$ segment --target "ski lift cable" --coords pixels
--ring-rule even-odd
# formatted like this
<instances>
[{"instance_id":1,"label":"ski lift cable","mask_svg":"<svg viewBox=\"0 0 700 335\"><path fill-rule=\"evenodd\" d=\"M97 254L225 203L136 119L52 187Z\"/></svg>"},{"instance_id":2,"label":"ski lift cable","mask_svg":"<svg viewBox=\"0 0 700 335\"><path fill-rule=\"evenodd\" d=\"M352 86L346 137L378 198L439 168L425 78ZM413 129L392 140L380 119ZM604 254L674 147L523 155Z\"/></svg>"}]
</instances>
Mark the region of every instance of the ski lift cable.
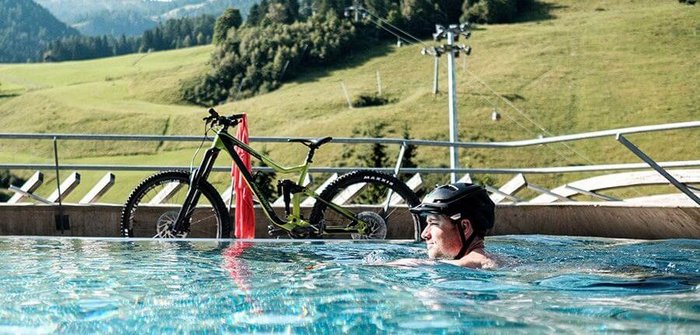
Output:
<instances>
[{"instance_id":1,"label":"ski lift cable","mask_svg":"<svg viewBox=\"0 0 700 335\"><path fill-rule=\"evenodd\" d=\"M353 10L360 11L374 18L378 21L387 25L407 36L416 42L421 44L426 47L430 47L429 46L416 37L405 31L395 26L386 20L377 15L366 8L361 6L357 8L353 7L349 7ZM379 28L396 35L395 33L389 30L384 26L370 20L374 24ZM405 41L410 44L416 44L411 42L406 38L401 38ZM387 10L383 6L382 9Z\"/></svg>"},{"instance_id":2,"label":"ski lift cable","mask_svg":"<svg viewBox=\"0 0 700 335\"><path fill-rule=\"evenodd\" d=\"M405 35L409 37L418 43L426 47L431 47L416 37L405 31L395 26L388 21L372 13L368 10L366 9L362 9L371 16L375 18L379 21L389 26ZM380 25L376 25L380 28L388 31L388 29L387 28Z\"/></svg>"},{"instance_id":3,"label":"ski lift cable","mask_svg":"<svg viewBox=\"0 0 700 335\"><path fill-rule=\"evenodd\" d=\"M470 75L493 94L503 101L517 112L530 123L534 125L545 134L551 136L555 136L546 129L540 124L529 117L523 111L518 108L508 99L499 94L483 80L471 71L465 69ZM415 37L395 26L364 8L362 10L372 17L379 21L384 23L408 36L425 46L430 47L423 42ZM582 154L566 143L560 143L581 158L590 164L594 164L591 159ZM513 118L509 115L506 115L509 119L528 132L533 133L529 129ZM369 20L379 28L388 32L399 38L399 36L385 27L376 23L374 20ZM568 161L571 159L567 157L560 152L555 151L558 155ZM482 98L487 100L491 105L492 103L487 99L482 96ZM406 41L411 45L416 44Z\"/></svg>"},{"instance_id":4,"label":"ski lift cable","mask_svg":"<svg viewBox=\"0 0 700 335\"><path fill-rule=\"evenodd\" d=\"M385 23L395 29L408 36L416 42L419 43L425 47L429 47L428 45L418 38L408 33L393 25L387 20L382 18L376 14L371 12L370 10L364 7L359 8L367 13L367 14L377 18L381 22ZM372 4L372 7L381 9L387 13L390 11L385 7L378 3L374 3L376 4ZM384 29L383 25L377 27ZM414 42L410 44L415 44Z\"/></svg>"},{"instance_id":5,"label":"ski lift cable","mask_svg":"<svg viewBox=\"0 0 700 335\"><path fill-rule=\"evenodd\" d=\"M399 39L404 41L410 45L420 44L425 47L430 48L426 43L405 31L395 26L388 21L382 18L365 8L361 9L375 20L370 19L369 21L379 28L393 35ZM494 95L505 102L509 106L513 109L529 122L535 126L544 133L550 136L555 136L540 124L529 117L523 111L518 108L508 99L499 94L484 81L471 71L464 69L482 85L488 89ZM576 155L590 164L595 164L592 160L575 149L566 143L560 143ZM530 133L537 133L533 132L508 114L506 114L506 117L517 125L522 129ZM383 25L378 23L383 23L409 37L416 42L412 42L400 36ZM567 161L571 159L565 155L560 151L545 145L550 150ZM489 100L482 96L482 98L491 104L494 104Z\"/></svg>"},{"instance_id":6,"label":"ski lift cable","mask_svg":"<svg viewBox=\"0 0 700 335\"><path fill-rule=\"evenodd\" d=\"M504 116L514 123L523 130L530 134L537 135L537 131L533 131L511 116L510 113L504 113ZM570 163L574 163L569 156L566 155L562 152L550 146L546 146L544 147L565 160ZM494 105L494 102L487 98L482 95L479 95L480 98L484 100L490 105ZM476 87L468 82L466 83L473 89Z\"/></svg>"},{"instance_id":7,"label":"ski lift cable","mask_svg":"<svg viewBox=\"0 0 700 335\"><path fill-rule=\"evenodd\" d=\"M506 104L516 111L527 120L551 136L552 134L535 122L526 116L524 112L519 109L509 100L496 92L484 81L472 72L467 70L471 74L473 78L489 90L490 90L493 95L506 102ZM585 155L566 143L563 142L559 144L564 146L571 152L585 161L589 164L594 165L595 163ZM554 153L568 162L572 162L569 154L568 158L564 151L545 145L546 148ZM537 132L534 132L523 125L511 116L506 110L502 110L504 115L522 129L530 133L534 134ZM495 105L492 101L480 94L479 97L486 101L491 105ZM644 195L637 189L632 187L632 192L633 192L640 196ZM476 87L469 81L465 82L473 89Z\"/></svg>"},{"instance_id":8,"label":"ski lift cable","mask_svg":"<svg viewBox=\"0 0 700 335\"><path fill-rule=\"evenodd\" d=\"M465 69L472 77L482 85L488 89L492 94L496 96L503 101L514 110L518 113L529 122L534 125L546 134L550 136L555 136L541 125L530 118L524 112L518 108L508 99L499 94L484 81L471 71ZM562 143L560 144L566 147L578 156L583 159L590 164L594 164L594 162L586 156L581 153L573 148L573 147L566 143Z\"/></svg>"},{"instance_id":9,"label":"ski lift cable","mask_svg":"<svg viewBox=\"0 0 700 335\"><path fill-rule=\"evenodd\" d=\"M381 29L389 33L405 43L409 46L412 46L417 44L418 43L414 42L411 41L405 37L399 35L399 33L398 33L386 28L387 27L380 25L381 21L377 20L375 20L369 16L368 21L375 25L376 27Z\"/></svg>"},{"instance_id":10,"label":"ski lift cable","mask_svg":"<svg viewBox=\"0 0 700 335\"><path fill-rule=\"evenodd\" d=\"M499 94L484 81L471 71L467 69L464 70L469 73L473 78L487 89L494 95L503 101L517 112L528 121L534 125L547 135L553 136L554 135L547 130L541 125L537 122L528 117L524 112L519 109L508 99Z\"/></svg>"},{"instance_id":11,"label":"ski lift cable","mask_svg":"<svg viewBox=\"0 0 700 335\"><path fill-rule=\"evenodd\" d=\"M376 26L382 29L391 34L400 40L403 41L409 45L415 45L416 43L410 41L394 32L388 29L386 29L380 25L378 24L370 18L369 21L373 23Z\"/></svg>"},{"instance_id":12,"label":"ski lift cable","mask_svg":"<svg viewBox=\"0 0 700 335\"><path fill-rule=\"evenodd\" d=\"M467 70L472 76L495 95L506 102L510 107L514 109L528 121L548 135L553 136L551 132L547 131L544 127L527 116L507 99L500 95L481 79L472 72ZM410 37L422 45L428 47L429 46L417 38L395 26L364 8L361 9L371 17L369 21L379 28L384 30L401 39L396 33L379 24L375 20L385 23L391 27ZM505 114L507 118L524 130L532 134L537 134L528 128L508 114ZM565 143L561 143L575 154L591 164L593 164L592 161ZM549 146L544 146L565 160L571 163L571 159L559 151ZM482 96L479 96L490 104L494 105L490 100ZM404 39L410 45L414 45L417 43L414 43Z\"/></svg>"}]
</instances>

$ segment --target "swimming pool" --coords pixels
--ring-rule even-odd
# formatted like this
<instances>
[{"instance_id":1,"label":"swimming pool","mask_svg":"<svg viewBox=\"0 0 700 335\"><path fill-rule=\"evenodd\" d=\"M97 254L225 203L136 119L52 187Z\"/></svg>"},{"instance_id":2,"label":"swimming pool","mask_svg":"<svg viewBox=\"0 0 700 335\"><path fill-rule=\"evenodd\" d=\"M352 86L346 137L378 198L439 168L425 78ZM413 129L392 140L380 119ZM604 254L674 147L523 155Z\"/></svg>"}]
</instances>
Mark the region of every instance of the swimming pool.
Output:
<instances>
[{"instance_id":1,"label":"swimming pool","mask_svg":"<svg viewBox=\"0 0 700 335\"><path fill-rule=\"evenodd\" d=\"M444 265L401 268L378 265L386 261L406 257L425 257L422 244L394 243L295 241L236 242L6 237L0 238L0 334L43 333L301 333L412 334L600 332L697 333L700 328L700 240L645 241L541 236L488 237L487 246L506 265L494 270L473 270Z\"/></svg>"}]
</instances>

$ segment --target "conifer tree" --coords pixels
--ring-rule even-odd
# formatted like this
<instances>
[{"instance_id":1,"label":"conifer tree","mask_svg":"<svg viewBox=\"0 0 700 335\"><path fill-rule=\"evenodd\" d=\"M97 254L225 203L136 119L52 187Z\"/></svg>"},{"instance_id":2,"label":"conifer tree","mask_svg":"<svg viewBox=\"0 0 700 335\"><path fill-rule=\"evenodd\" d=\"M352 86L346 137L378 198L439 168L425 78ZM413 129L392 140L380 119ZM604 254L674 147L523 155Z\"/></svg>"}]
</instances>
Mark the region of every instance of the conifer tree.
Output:
<instances>
[{"instance_id":1,"label":"conifer tree","mask_svg":"<svg viewBox=\"0 0 700 335\"><path fill-rule=\"evenodd\" d=\"M216 21L214 28L213 39L214 43L219 44L225 40L227 32L232 28L238 28L242 23L242 18L239 10L235 8L228 8Z\"/></svg>"}]
</instances>

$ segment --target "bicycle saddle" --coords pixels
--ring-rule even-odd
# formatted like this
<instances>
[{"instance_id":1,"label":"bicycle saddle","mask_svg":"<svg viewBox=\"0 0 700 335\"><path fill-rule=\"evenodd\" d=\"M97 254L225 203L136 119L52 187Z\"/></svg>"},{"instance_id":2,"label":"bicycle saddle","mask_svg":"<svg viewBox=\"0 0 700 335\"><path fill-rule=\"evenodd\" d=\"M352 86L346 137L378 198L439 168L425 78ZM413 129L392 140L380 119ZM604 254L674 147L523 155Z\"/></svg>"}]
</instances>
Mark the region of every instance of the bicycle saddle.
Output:
<instances>
[{"instance_id":1,"label":"bicycle saddle","mask_svg":"<svg viewBox=\"0 0 700 335\"><path fill-rule=\"evenodd\" d=\"M320 146L329 142L332 140L332 137L322 137L324 138L310 139L303 139L299 138L295 139L288 139L288 142L297 142L301 143L310 148L315 149L319 148Z\"/></svg>"}]
</instances>

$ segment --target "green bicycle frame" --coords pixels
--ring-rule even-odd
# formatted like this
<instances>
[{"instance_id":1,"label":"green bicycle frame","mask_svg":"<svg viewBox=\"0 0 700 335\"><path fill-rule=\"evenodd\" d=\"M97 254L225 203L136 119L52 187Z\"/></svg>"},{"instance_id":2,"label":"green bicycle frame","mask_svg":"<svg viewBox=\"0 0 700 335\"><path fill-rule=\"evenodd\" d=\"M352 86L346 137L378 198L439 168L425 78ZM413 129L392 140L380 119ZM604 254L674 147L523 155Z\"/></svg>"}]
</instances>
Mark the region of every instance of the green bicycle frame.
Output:
<instances>
[{"instance_id":1,"label":"green bicycle frame","mask_svg":"<svg viewBox=\"0 0 700 335\"><path fill-rule=\"evenodd\" d=\"M297 185L301 185L307 176L311 158L314 151L310 151L304 163L296 166L284 166L276 162L269 157L258 152L248 145L229 134L223 127L217 133L210 148L205 155L202 165L205 179L212 168L208 164L212 165L220 150L226 151L233 160L234 164L240 169L242 175L248 186L260 201L263 211L274 225L291 233L296 228L315 228L306 220L302 219L300 205L303 197L311 197L318 201L320 201L347 218L358 223L353 227L329 227L322 232L316 233L339 233L357 231L362 233L367 225L348 210L331 202L321 199L318 194L306 187L302 187L302 192L291 193L291 210L285 221L277 216L269 201L260 190L256 184L252 175L245 167L234 147L239 147L253 157L269 166L277 173L299 173Z\"/></svg>"}]
</instances>

